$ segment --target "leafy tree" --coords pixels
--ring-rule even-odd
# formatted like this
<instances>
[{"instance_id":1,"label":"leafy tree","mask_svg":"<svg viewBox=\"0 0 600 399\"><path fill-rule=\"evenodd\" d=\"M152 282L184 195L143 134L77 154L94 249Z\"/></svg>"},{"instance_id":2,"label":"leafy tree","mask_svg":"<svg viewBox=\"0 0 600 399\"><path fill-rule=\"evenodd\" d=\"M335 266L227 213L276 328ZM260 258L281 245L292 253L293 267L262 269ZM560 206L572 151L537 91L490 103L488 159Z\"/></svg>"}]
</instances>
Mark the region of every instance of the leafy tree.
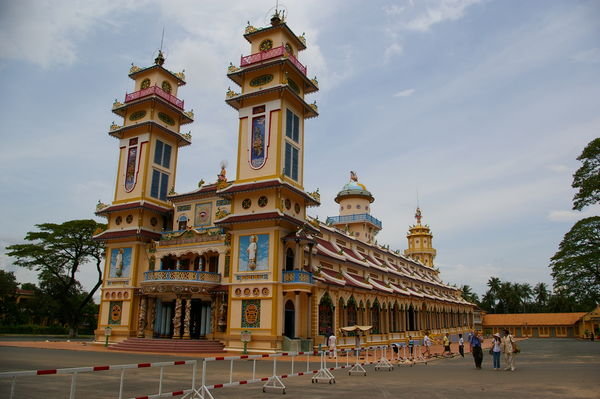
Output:
<instances>
[{"instance_id":1,"label":"leafy tree","mask_svg":"<svg viewBox=\"0 0 600 399\"><path fill-rule=\"evenodd\" d=\"M577 302L586 304L591 307L600 302L600 215L583 219L577 222L565 236L559 246L559 250L551 259L550 265L555 286L561 294L572 298Z\"/></svg>"},{"instance_id":2,"label":"leafy tree","mask_svg":"<svg viewBox=\"0 0 600 399\"><path fill-rule=\"evenodd\" d=\"M583 165L577 170L573 176L573 180L572 187L578 189L573 199L574 202L573 209L580 210L586 206L600 202L600 138L596 138L589 143L584 149L582 154L576 159L583 162Z\"/></svg>"},{"instance_id":3,"label":"leafy tree","mask_svg":"<svg viewBox=\"0 0 600 399\"><path fill-rule=\"evenodd\" d=\"M40 288L44 293L46 298L54 298L54 301L48 301L49 306L60 315L63 322L69 326L69 334L72 338L77 335L77 330L82 318L82 311L92 300L93 295L102 284L102 272L101 267L104 249L103 244L92 239L93 234L100 228L104 230L105 226L93 220L73 220L58 224L48 223L36 225L39 231L27 233L25 240L32 243L14 245L7 247L7 254L17 259L15 264L29 269L38 271L38 277L40 281ZM84 293L77 279L77 273L90 261L95 262L98 278L96 285L89 293Z\"/></svg>"},{"instance_id":4,"label":"leafy tree","mask_svg":"<svg viewBox=\"0 0 600 399\"><path fill-rule=\"evenodd\" d=\"M539 312L545 312L550 297L550 293L546 284L540 281L533 289L533 294L536 306L536 310Z\"/></svg>"},{"instance_id":5,"label":"leafy tree","mask_svg":"<svg viewBox=\"0 0 600 399\"><path fill-rule=\"evenodd\" d=\"M479 303L479 299L477 294L473 292L471 287L468 285L463 285L461 289L462 298L472 303L477 304Z\"/></svg>"},{"instance_id":6,"label":"leafy tree","mask_svg":"<svg viewBox=\"0 0 600 399\"><path fill-rule=\"evenodd\" d=\"M3 324L15 324L16 308L16 292L18 288L18 284L15 276L13 272L7 272L3 270L0 270L0 322Z\"/></svg>"}]
</instances>

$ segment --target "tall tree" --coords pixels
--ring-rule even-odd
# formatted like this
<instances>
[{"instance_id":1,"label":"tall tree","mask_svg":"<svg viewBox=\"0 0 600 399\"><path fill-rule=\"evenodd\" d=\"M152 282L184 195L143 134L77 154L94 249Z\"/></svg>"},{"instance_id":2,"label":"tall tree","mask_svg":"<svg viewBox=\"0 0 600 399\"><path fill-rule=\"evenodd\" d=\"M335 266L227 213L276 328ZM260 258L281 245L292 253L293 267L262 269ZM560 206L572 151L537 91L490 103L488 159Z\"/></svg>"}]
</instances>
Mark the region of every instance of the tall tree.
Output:
<instances>
[{"instance_id":1,"label":"tall tree","mask_svg":"<svg viewBox=\"0 0 600 399\"><path fill-rule=\"evenodd\" d=\"M76 337L78 325L81 321L82 312L102 283L102 272L101 265L103 258L104 248L103 244L92 239L93 234L99 229L104 229L106 226L93 220L73 220L58 224L48 223L36 225L39 231L27 233L25 240L32 243L14 245L7 247L8 255L16 258L15 264L38 272L40 287L46 294L55 298L60 303L59 310L62 314L63 320L69 327L69 336ZM95 262L98 278L96 285L89 293L83 293L76 275L87 262Z\"/></svg>"},{"instance_id":2,"label":"tall tree","mask_svg":"<svg viewBox=\"0 0 600 399\"><path fill-rule=\"evenodd\" d=\"M9 324L15 324L16 320L16 292L18 288L18 284L15 276L13 272L7 272L3 270L0 270L0 323L8 325Z\"/></svg>"},{"instance_id":3,"label":"tall tree","mask_svg":"<svg viewBox=\"0 0 600 399\"><path fill-rule=\"evenodd\" d=\"M580 303L584 303L591 307L600 302L600 215L583 219L577 222L565 236L559 246L559 250L551 259L552 274L555 288L563 295L571 297Z\"/></svg>"},{"instance_id":4,"label":"tall tree","mask_svg":"<svg viewBox=\"0 0 600 399\"><path fill-rule=\"evenodd\" d=\"M545 311L549 301L550 293L546 284L540 281L533 289L533 295L535 300L536 306L536 311L541 312Z\"/></svg>"},{"instance_id":5,"label":"tall tree","mask_svg":"<svg viewBox=\"0 0 600 399\"><path fill-rule=\"evenodd\" d=\"M468 285L462 285L461 290L462 298L472 303L477 304L479 303L479 299L477 294L473 292L471 287Z\"/></svg>"},{"instance_id":6,"label":"tall tree","mask_svg":"<svg viewBox=\"0 0 600 399\"><path fill-rule=\"evenodd\" d=\"M574 202L573 209L580 210L586 206L600 202L600 138L596 138L589 143L584 149L582 153L576 160L582 161L583 165L577 170L573 176L573 180L572 187L578 189L573 199Z\"/></svg>"}]
</instances>

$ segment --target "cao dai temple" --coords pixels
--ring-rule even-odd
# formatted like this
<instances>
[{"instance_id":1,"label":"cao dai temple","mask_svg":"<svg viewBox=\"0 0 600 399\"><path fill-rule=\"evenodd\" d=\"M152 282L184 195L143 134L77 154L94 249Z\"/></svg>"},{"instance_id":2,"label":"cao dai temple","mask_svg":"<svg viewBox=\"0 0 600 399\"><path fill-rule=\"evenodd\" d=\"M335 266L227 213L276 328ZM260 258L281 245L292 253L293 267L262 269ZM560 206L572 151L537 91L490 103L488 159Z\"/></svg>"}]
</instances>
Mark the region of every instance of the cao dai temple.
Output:
<instances>
[{"instance_id":1,"label":"cao dai temple","mask_svg":"<svg viewBox=\"0 0 600 399\"><path fill-rule=\"evenodd\" d=\"M183 125L193 122L193 112L186 112L179 91L186 83L184 74L169 71L160 52L153 65L143 69L132 65L129 76L134 82L133 92L113 104L112 112L123 118L123 125L112 124L109 135L118 140L119 152L114 199L110 205L98 203L97 214L108 219L108 228L94 237L104 242L107 248L97 336L103 342L109 326L111 343L133 338L219 341L227 350L242 350L241 333L251 332L250 350L267 352L288 349L293 342L305 349L323 342L326 333L350 325L372 325L371 332L362 338L365 342L392 343L430 331L435 335L462 332L472 327L474 306L461 298L459 290L443 282L435 268L431 232L417 208L416 223L408 231L408 249L403 253L378 245L374 238L382 228L382 222L370 214L375 198L353 172L334 200L339 204L339 215L320 221L307 216L307 209L321 205L319 192L307 192L304 187L305 120L319 116L316 104L307 102L306 96L319 90L317 79L310 79L298 56L306 47L306 40L292 31L277 12L266 28L247 27L244 36L250 46L250 55L242 57L239 67L230 64L227 75L236 90L228 89L225 102L239 113L236 176L230 180L223 166L212 184L201 182L196 190L182 194L174 192L179 149L191 144L191 135L179 133ZM340 345L354 343L354 338L339 337Z\"/></svg>"}]
</instances>

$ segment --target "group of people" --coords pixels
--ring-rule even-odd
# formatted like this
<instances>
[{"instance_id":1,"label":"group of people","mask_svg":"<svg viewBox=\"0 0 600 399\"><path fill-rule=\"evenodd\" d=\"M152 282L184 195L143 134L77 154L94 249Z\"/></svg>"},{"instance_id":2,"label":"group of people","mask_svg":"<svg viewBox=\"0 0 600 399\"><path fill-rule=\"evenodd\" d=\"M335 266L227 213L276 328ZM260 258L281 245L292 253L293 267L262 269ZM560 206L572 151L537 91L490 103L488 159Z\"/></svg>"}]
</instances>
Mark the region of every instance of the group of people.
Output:
<instances>
[{"instance_id":1,"label":"group of people","mask_svg":"<svg viewBox=\"0 0 600 399\"><path fill-rule=\"evenodd\" d=\"M493 335L492 346L490 349L490 353L493 357L493 366L494 370L499 371L501 368L500 360L503 353L504 357L505 366L504 370L511 371L515 371L514 360L514 355L518 352L517 345L513 337L506 328L503 332L504 336L502 337L497 333ZM476 369L482 369L481 365L483 360L483 350L482 348L484 340L477 329L469 336L469 342L474 360Z\"/></svg>"}]
</instances>

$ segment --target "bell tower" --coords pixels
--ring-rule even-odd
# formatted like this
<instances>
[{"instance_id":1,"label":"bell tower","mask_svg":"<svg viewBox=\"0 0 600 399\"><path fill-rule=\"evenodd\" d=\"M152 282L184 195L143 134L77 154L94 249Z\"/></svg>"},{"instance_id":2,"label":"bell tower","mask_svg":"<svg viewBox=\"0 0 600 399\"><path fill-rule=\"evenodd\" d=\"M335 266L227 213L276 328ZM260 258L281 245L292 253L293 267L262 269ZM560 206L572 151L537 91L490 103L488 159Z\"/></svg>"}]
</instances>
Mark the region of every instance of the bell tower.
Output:
<instances>
[{"instance_id":1,"label":"bell tower","mask_svg":"<svg viewBox=\"0 0 600 399\"><path fill-rule=\"evenodd\" d=\"M417 223L409 228L409 231L407 235L408 243L408 249L404 250L404 254L416 260L429 267L433 267L434 263L433 262L436 255L436 251L432 246L432 240L433 236L428 225L422 225L421 222L422 217L420 208L417 206L415 216Z\"/></svg>"},{"instance_id":2,"label":"bell tower","mask_svg":"<svg viewBox=\"0 0 600 399\"><path fill-rule=\"evenodd\" d=\"M305 100L305 95L318 91L318 80L308 78L307 69L298 59L299 52L307 48L304 37L295 35L285 22L282 15L276 11L271 20L271 26L260 29L248 25L243 36L250 44L250 55L241 57L240 68L230 65L227 76L242 89L240 93L228 89L225 102L238 111L239 117L238 139L237 182L255 181L278 178L302 189L303 185L304 135L304 123L306 119L318 116L316 103L309 104Z\"/></svg>"},{"instance_id":3,"label":"bell tower","mask_svg":"<svg viewBox=\"0 0 600 399\"><path fill-rule=\"evenodd\" d=\"M280 350L285 337L313 337L310 320L302 316L310 305L313 286L308 273L303 269L307 263L305 246L309 243L306 236L318 230L306 220L306 207L320 205L318 191L311 193L304 192L303 173L306 119L318 116L316 103L308 104L303 97L318 90L317 80L307 78L307 68L298 60L298 54L307 47L304 37L295 35L285 21L282 13L276 10L268 26L260 29L247 25L244 37L250 44L250 55L242 56L239 67L230 64L227 76L241 89L239 93L229 88L224 101L238 112L237 174L234 182L222 181L218 183L217 195L231 203L231 213L221 213L214 225L227 228L231 238L231 274L227 283L229 300L226 345L231 350L241 350L240 334L247 330L252 332L251 348L264 351Z\"/></svg>"},{"instance_id":4,"label":"bell tower","mask_svg":"<svg viewBox=\"0 0 600 399\"><path fill-rule=\"evenodd\" d=\"M174 73L164 67L165 58L160 50L152 65L143 69L132 64L128 75L134 82L133 92L126 94L123 102L115 100L111 111L124 119L122 124L112 123L108 134L118 140L118 158L116 182L112 204L97 203L96 214L108 218L108 229L93 238L106 242L106 258L100 310L98 331L103 332L105 327L111 327L115 339L132 336L137 328L133 322L139 299L133 293L143 279L143 273L154 268L155 261L148 251L153 240L158 240L163 229L170 229L173 207L166 197L175 185L178 152L179 148L191 144L191 133L180 133L181 126L193 122L193 112L184 112L184 101L178 98L178 88L185 84L184 72Z\"/></svg>"}]
</instances>

